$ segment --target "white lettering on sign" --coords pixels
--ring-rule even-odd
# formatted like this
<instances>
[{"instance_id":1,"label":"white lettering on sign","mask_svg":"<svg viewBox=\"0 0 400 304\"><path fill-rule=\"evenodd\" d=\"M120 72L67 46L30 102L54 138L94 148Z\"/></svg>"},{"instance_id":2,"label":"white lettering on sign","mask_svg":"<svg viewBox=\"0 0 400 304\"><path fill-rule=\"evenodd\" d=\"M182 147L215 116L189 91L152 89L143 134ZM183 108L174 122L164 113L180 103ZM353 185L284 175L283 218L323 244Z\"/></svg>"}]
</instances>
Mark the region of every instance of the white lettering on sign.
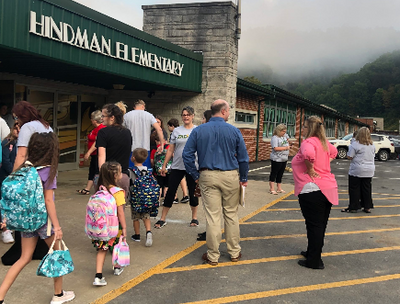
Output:
<instances>
[{"instance_id":1,"label":"white lettering on sign","mask_svg":"<svg viewBox=\"0 0 400 304\"><path fill-rule=\"evenodd\" d=\"M126 44L119 42L112 43L111 39L106 39L104 36L98 37L95 32L90 38L86 29L81 29L79 26L74 29L70 24L62 22L56 23L52 17L41 15L38 22L36 12L30 11L30 24L29 33L71 45L80 48L114 58L125 61L145 67L151 68L158 71L181 77L184 64L166 57L158 56L145 50L135 47L130 47Z\"/></svg>"}]
</instances>

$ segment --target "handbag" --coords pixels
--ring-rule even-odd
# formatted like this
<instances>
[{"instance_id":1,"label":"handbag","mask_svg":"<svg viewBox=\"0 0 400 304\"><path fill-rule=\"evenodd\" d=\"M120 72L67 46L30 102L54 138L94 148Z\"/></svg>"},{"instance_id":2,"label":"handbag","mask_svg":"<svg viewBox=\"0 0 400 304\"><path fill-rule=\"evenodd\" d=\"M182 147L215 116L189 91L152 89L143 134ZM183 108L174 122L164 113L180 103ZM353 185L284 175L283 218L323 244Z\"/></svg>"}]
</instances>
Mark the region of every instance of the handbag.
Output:
<instances>
[{"instance_id":1,"label":"handbag","mask_svg":"<svg viewBox=\"0 0 400 304\"><path fill-rule=\"evenodd\" d=\"M119 266L124 267L130 265L130 255L129 246L127 242L125 237L121 237L118 243L114 247L113 253L112 256L112 265L115 266Z\"/></svg>"},{"instance_id":2,"label":"handbag","mask_svg":"<svg viewBox=\"0 0 400 304\"><path fill-rule=\"evenodd\" d=\"M74 270L74 266L69 250L65 244L63 240L58 240L60 245L60 250L54 250L53 248L56 240L54 239L48 252L42 260L39 265L36 274L39 276L43 276L51 278L60 277L72 272Z\"/></svg>"}]
</instances>

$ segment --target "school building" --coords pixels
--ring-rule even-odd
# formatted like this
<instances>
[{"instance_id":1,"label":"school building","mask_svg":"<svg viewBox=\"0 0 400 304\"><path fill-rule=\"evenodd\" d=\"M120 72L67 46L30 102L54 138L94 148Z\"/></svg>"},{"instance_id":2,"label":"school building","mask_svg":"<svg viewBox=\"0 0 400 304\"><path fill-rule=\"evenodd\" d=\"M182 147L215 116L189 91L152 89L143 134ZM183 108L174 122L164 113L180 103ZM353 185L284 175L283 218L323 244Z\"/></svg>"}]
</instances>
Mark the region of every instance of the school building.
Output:
<instances>
[{"instance_id":1,"label":"school building","mask_svg":"<svg viewBox=\"0 0 400 304\"><path fill-rule=\"evenodd\" d=\"M238 44L240 40L240 10L232 1L203 3L152 5L143 6L144 17L142 31L70 0L0 0L0 102L11 108L13 104L25 99L37 107L59 136L61 147L60 170L78 169L80 158L86 148L86 137L91 128L90 113L105 104L124 100L131 111L133 101L139 98L145 100L147 110L155 115L162 115L166 122L172 117L179 118L182 107L189 105L195 109L196 114L195 123L199 123L203 113L216 98L226 99L232 108L230 122L242 131L252 161L269 159L270 147L269 143L274 127L281 122L287 124L290 137L298 146L301 136L301 124L308 115L316 114L323 118L329 137L341 137L364 124L325 106L319 105L272 85L260 86L237 78Z\"/></svg>"}]
</instances>

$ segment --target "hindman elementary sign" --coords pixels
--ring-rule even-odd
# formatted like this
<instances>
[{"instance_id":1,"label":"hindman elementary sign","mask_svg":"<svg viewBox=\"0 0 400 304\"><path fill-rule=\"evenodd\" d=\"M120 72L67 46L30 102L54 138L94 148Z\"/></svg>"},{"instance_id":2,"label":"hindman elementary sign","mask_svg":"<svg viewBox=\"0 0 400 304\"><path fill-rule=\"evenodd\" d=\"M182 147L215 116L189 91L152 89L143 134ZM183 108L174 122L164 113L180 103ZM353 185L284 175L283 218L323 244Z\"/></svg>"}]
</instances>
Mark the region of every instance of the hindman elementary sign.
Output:
<instances>
[{"instance_id":1,"label":"hindman elementary sign","mask_svg":"<svg viewBox=\"0 0 400 304\"><path fill-rule=\"evenodd\" d=\"M100 39L94 32L90 40L86 29L81 30L79 26L74 29L69 23L59 22L58 26L52 17L41 15L39 23L37 20L36 12L30 11L30 24L29 33L44 37L97 53L110 57L153 69L159 71L181 77L184 65L174 60L151 53L136 47L130 47L126 44L119 42L115 42L115 48L113 48L111 39L107 39L102 35Z\"/></svg>"}]
</instances>

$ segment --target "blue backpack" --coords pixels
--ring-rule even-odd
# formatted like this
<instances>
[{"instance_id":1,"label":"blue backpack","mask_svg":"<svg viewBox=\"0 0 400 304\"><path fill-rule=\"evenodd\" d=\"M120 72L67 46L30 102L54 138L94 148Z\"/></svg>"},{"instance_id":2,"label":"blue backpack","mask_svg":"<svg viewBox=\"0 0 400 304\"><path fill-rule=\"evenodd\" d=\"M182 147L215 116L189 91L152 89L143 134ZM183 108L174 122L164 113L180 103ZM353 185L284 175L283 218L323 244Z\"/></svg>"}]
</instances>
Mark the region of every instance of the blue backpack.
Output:
<instances>
[{"instance_id":1,"label":"blue backpack","mask_svg":"<svg viewBox=\"0 0 400 304\"><path fill-rule=\"evenodd\" d=\"M140 171L135 165L132 169L129 169L130 173L131 186L130 187L130 198L131 206L133 210L139 213L150 213L150 216L155 217L157 216L158 212L159 203L160 187L151 172L144 170ZM132 173L136 174L136 178L132 177Z\"/></svg>"},{"instance_id":2,"label":"blue backpack","mask_svg":"<svg viewBox=\"0 0 400 304\"><path fill-rule=\"evenodd\" d=\"M1 203L1 212L3 219L5 218L7 229L24 232L34 232L47 223L47 210L45 204L42 181L36 169L28 160L23 167L9 175L3 182L1 190L2 194Z\"/></svg>"}]
</instances>

